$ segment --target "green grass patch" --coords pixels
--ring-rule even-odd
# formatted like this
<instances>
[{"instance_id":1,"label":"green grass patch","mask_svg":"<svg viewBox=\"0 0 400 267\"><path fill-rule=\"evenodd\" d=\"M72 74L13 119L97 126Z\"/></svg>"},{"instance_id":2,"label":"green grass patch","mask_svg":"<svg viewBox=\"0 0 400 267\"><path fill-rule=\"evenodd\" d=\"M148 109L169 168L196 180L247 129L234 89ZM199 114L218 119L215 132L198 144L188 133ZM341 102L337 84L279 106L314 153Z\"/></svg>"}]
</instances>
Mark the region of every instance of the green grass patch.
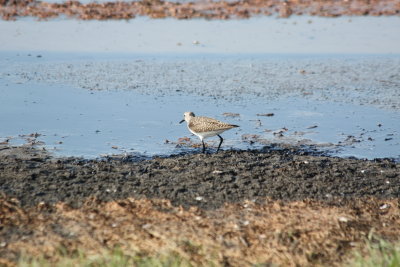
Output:
<instances>
[{"instance_id":1,"label":"green grass patch","mask_svg":"<svg viewBox=\"0 0 400 267\"><path fill-rule=\"evenodd\" d=\"M50 260L43 257L34 258L27 256L23 256L19 261L17 267L73 267L80 266L87 267L123 267L127 266L148 267L191 267L192 265L189 261L174 253L152 257L153 256L141 256L135 255L133 256L124 254L122 250L118 249L114 249L103 254L91 255L86 254L80 251L72 253L67 253L60 249L58 255Z\"/></svg>"},{"instance_id":2,"label":"green grass patch","mask_svg":"<svg viewBox=\"0 0 400 267\"><path fill-rule=\"evenodd\" d=\"M355 252L355 257L351 260L348 266L355 267L400 267L400 242L392 243L379 239L374 241L368 241L366 249L363 253L359 252Z\"/></svg>"}]
</instances>

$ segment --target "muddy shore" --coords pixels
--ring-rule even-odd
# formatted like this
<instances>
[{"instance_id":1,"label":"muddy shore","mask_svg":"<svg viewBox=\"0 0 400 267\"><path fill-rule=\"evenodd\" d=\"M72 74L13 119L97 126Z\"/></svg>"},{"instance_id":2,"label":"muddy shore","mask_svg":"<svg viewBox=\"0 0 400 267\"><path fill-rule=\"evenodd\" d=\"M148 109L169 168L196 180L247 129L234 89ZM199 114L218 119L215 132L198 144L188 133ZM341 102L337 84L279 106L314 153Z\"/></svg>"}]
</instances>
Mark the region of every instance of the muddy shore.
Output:
<instances>
[{"instance_id":1,"label":"muddy shore","mask_svg":"<svg viewBox=\"0 0 400 267\"><path fill-rule=\"evenodd\" d=\"M96 198L101 201L109 201L128 198L150 198L170 200L173 205L186 207L195 206L206 209L220 208L226 202L235 203L247 200L257 201L267 197L286 201L312 199L336 203L339 199L353 199L363 197L373 197L388 199L400 197L400 164L387 159L369 160L347 159L321 156L296 148L279 148L271 146L257 151L224 151L217 154L190 154L143 160L138 157L110 157L98 160L89 160L78 158L52 158L47 154L28 147L10 148L2 148L0 155L0 175L1 193L19 200L22 206L35 205L42 202L53 204L61 201L76 207L80 206L89 198Z\"/></svg>"},{"instance_id":2,"label":"muddy shore","mask_svg":"<svg viewBox=\"0 0 400 267\"><path fill-rule=\"evenodd\" d=\"M63 3L49 3L44 1L28 0L23 1L7 0L2 0L0 3L0 16L6 20L12 20L21 17L31 16L41 19L47 19L62 16L86 20L132 19L138 16L147 16L151 18L161 18L172 17L180 19L202 18L211 19L223 19L248 18L252 16L263 15L273 15L286 18L292 15L305 15L329 17L346 16L352 15L361 16L370 15L375 16L386 15L394 15L398 16L400 13L400 6L399 2L395 0L381 1L362 1L358 0L342 1L314 1L310 0L306 1L283 1L275 0L261 1L257 0L243 1L221 1L215 2L211 1L207 2L203 1L185 2L173 2L154 0L149 0L126 2L91 3L83 4L78 1L67 1Z\"/></svg>"}]
</instances>

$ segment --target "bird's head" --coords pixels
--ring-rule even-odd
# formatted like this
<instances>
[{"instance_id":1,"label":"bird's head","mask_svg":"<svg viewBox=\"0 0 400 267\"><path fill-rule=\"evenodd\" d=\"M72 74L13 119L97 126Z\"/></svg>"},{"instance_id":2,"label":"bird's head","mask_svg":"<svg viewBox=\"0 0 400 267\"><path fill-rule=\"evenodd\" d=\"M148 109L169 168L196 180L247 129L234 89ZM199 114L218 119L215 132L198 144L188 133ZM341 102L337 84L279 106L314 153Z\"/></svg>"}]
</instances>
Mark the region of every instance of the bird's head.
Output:
<instances>
[{"instance_id":1,"label":"bird's head","mask_svg":"<svg viewBox=\"0 0 400 267\"><path fill-rule=\"evenodd\" d=\"M189 122L192 117L195 117L195 114L192 112L184 112L184 119L179 122L182 123L185 121Z\"/></svg>"}]
</instances>

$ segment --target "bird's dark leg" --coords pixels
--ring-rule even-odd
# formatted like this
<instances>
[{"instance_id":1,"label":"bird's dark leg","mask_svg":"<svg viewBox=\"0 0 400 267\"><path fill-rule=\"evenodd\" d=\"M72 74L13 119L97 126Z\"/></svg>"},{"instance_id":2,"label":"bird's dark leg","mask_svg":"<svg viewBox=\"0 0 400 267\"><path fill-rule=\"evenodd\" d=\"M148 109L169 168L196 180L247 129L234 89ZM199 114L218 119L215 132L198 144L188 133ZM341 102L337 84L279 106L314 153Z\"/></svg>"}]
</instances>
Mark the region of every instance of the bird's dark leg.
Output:
<instances>
[{"instance_id":1,"label":"bird's dark leg","mask_svg":"<svg viewBox=\"0 0 400 267\"><path fill-rule=\"evenodd\" d=\"M223 139L220 135L216 135L220 138L220 142L216 152L218 152L223 141Z\"/></svg>"},{"instance_id":2,"label":"bird's dark leg","mask_svg":"<svg viewBox=\"0 0 400 267\"><path fill-rule=\"evenodd\" d=\"M205 144L203 140L202 139L202 144L203 148L202 153L205 153L205 148L206 150L205 145Z\"/></svg>"}]
</instances>

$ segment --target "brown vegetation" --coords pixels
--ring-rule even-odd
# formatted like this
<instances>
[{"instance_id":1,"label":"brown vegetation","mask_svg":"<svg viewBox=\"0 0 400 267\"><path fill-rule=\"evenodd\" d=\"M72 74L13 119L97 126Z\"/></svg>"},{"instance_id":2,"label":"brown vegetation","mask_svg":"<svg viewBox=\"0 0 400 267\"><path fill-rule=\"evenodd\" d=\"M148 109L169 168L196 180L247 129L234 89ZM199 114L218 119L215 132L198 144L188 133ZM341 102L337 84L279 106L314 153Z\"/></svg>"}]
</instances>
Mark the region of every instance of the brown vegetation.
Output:
<instances>
[{"instance_id":1,"label":"brown vegetation","mask_svg":"<svg viewBox=\"0 0 400 267\"><path fill-rule=\"evenodd\" d=\"M398 200L379 200L372 198L346 202L339 206L331 205L309 200L290 202L275 201L267 199L259 204L249 201L235 204L228 204L218 210L208 211L193 207L186 210L181 207L173 207L168 200L137 200L130 198L124 200L109 202L101 202L91 199L78 209L70 207L63 203L49 205L42 203L34 207L22 208L16 200L1 198L0 205L1 236L8 238L0 249L0 257L11 266L17 260L21 252L34 256L44 255L52 261L57 261L58 250L62 247L70 253L79 250L91 254L101 253L105 249L109 249L119 246L126 254L137 254L149 256L170 253L175 253L196 265L204 265L212 261L227 266L244 266L257 263L272 264L287 266L305 266L319 264L337 266L350 256L352 250L360 248L371 234L390 240L396 240L400 234L400 213Z\"/></svg>"},{"instance_id":2,"label":"brown vegetation","mask_svg":"<svg viewBox=\"0 0 400 267\"><path fill-rule=\"evenodd\" d=\"M156 0L146 0L127 2L119 2L95 3L82 4L78 1L68 1L64 3L51 3L33 0L25 0L21 1L13 0L0 0L0 15L3 19L8 20L16 19L17 17L32 16L41 19L45 19L63 16L85 20L131 19L137 16L147 16L153 18L160 18L173 17L179 19L201 18L214 19L246 18L257 15L276 15L280 17L288 17L292 15L305 15L334 17L344 15L370 15L374 16L385 15L400 15L400 2L397 0L374 0L370 1L360 0L347 0L343 1L329 0L328 1L322 0L317 1L311 0L290 0L286 1L274 0L245 0L228 2L224 1L212 2L214 1L176 2L172 2Z\"/></svg>"}]
</instances>

